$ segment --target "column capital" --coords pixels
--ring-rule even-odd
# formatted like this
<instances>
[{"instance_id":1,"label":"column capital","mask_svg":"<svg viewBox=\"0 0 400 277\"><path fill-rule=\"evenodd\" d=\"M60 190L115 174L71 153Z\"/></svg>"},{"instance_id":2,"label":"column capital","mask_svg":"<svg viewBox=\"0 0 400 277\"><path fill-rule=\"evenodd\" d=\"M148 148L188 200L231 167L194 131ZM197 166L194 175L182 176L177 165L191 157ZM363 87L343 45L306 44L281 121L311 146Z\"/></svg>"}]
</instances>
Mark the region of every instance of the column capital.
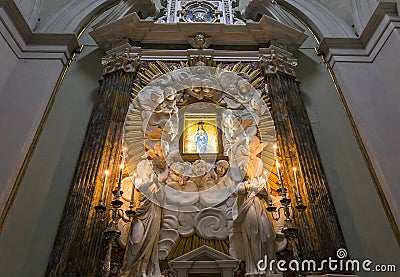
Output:
<instances>
[{"instance_id":1,"label":"column capital","mask_svg":"<svg viewBox=\"0 0 400 277\"><path fill-rule=\"evenodd\" d=\"M137 67L139 64L141 48L132 46L128 43L124 43L107 51L105 56L101 59L103 70L103 75L111 73L121 69L124 71L129 73L136 72Z\"/></svg>"},{"instance_id":2,"label":"column capital","mask_svg":"<svg viewBox=\"0 0 400 277\"><path fill-rule=\"evenodd\" d=\"M264 74L275 74L279 72L295 77L296 76L295 72L295 68L297 65L297 59L293 58L292 53L278 47L274 46L268 47L270 48L260 49L260 62L264 72Z\"/></svg>"}]
</instances>

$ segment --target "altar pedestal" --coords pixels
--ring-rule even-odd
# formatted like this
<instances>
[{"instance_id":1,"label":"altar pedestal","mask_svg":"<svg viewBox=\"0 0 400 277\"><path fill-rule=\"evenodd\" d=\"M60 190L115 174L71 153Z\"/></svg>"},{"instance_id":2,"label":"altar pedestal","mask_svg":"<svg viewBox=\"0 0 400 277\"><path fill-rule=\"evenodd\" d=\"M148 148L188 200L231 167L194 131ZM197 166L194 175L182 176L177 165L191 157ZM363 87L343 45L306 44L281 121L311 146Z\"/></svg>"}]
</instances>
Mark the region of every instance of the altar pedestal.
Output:
<instances>
[{"instance_id":1,"label":"altar pedestal","mask_svg":"<svg viewBox=\"0 0 400 277\"><path fill-rule=\"evenodd\" d=\"M233 277L236 269L239 265L240 261L207 246L202 246L169 262L170 266L175 272L177 277L198 276L214 276L229 277Z\"/></svg>"}]
</instances>

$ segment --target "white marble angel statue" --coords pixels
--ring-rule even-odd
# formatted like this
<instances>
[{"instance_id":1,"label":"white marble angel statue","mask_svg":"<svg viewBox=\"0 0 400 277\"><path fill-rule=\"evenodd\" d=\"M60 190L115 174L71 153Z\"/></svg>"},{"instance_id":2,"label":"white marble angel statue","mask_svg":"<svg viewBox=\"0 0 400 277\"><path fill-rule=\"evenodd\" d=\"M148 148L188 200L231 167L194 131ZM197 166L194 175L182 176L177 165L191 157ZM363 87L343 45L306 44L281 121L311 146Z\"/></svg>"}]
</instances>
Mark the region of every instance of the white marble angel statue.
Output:
<instances>
[{"instance_id":1,"label":"white marble angel statue","mask_svg":"<svg viewBox=\"0 0 400 277\"><path fill-rule=\"evenodd\" d=\"M247 273L255 273L259 272L257 265L258 261L263 259L266 254L269 260L276 259L276 248L275 239L276 235L273 226L272 221L266 211L266 202L267 194L265 189L259 184L266 181L261 178L255 178L251 181L246 181L241 183L236 191L237 195L237 199L233 207L232 213L233 217L233 224L238 227L241 232L241 239L234 236L230 237L232 243L232 247L241 247L244 249L233 249L232 252L239 256L236 259L245 260ZM234 241L243 239L243 244L238 244ZM274 273L268 268L266 274Z\"/></svg>"},{"instance_id":2,"label":"white marble angel statue","mask_svg":"<svg viewBox=\"0 0 400 277\"><path fill-rule=\"evenodd\" d=\"M142 181L140 187L134 192L139 194L138 205L137 203L136 214L132 222L126 248L121 276L126 277L131 277L162 276L159 265L158 250L158 245L162 212L161 207L156 204L162 197L162 189L159 187L157 177L148 170L138 170L139 177ZM150 165L148 160L142 161L147 163L147 167ZM150 195L156 199L149 201Z\"/></svg>"},{"instance_id":3,"label":"white marble angel statue","mask_svg":"<svg viewBox=\"0 0 400 277\"><path fill-rule=\"evenodd\" d=\"M249 163L247 168L247 172L246 172L249 179L250 180L261 175L262 174L263 166L262 160L258 157L258 154L260 154L264 147L268 146L268 142L265 142L261 143L259 138L256 136L254 136L250 138L249 143Z\"/></svg>"}]
</instances>

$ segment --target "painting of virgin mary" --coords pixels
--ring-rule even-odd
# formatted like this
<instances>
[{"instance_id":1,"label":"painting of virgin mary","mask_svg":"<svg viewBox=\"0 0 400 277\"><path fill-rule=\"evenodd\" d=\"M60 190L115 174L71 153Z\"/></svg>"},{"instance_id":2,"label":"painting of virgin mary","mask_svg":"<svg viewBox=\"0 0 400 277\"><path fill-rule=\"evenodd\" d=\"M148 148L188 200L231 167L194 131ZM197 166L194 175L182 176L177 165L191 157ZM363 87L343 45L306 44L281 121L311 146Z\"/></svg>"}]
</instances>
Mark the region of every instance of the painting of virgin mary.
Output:
<instances>
[{"instance_id":1,"label":"painting of virgin mary","mask_svg":"<svg viewBox=\"0 0 400 277\"><path fill-rule=\"evenodd\" d=\"M208 136L207 131L203 128L204 122L198 122L198 128L194 137L194 142L196 146L196 149L198 153L205 153L207 152Z\"/></svg>"}]
</instances>

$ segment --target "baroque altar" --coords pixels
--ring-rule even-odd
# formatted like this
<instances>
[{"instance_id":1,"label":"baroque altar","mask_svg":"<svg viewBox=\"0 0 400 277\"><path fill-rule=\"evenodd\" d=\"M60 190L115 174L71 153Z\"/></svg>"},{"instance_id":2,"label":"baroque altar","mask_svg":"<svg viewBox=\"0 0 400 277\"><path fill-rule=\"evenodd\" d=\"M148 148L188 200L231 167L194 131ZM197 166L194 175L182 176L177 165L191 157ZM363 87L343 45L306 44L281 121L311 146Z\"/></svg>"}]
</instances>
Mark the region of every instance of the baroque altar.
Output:
<instances>
[{"instance_id":1,"label":"baroque altar","mask_svg":"<svg viewBox=\"0 0 400 277\"><path fill-rule=\"evenodd\" d=\"M183 276L283 276L276 266L261 268L259 263L266 256L273 261L284 253L287 259L311 258L318 261L335 254L335 250L345 245L321 165L308 118L300 95L295 73L297 62L293 54L306 38L303 30L273 1L250 1L242 12L237 10L238 1L230 0L201 1L181 0L162 1L162 8L157 10L152 0L136 1L122 0L108 15L95 25L91 35L106 54L102 59L103 74L97 99L70 194L57 237L67 248L54 247L48 270L48 276L61 276L68 269L87 276ZM73 194L86 194L88 201L77 201ZM86 218L75 222L75 217L82 217L82 210L87 214ZM75 236L65 239L72 229ZM329 229L328 234L316 225Z\"/></svg>"},{"instance_id":2,"label":"baroque altar","mask_svg":"<svg viewBox=\"0 0 400 277\"><path fill-rule=\"evenodd\" d=\"M259 80L260 70L251 70L251 66L235 65L237 73L221 68L205 66L204 62L199 61L193 66L173 70L153 79L140 91L128 110L124 128L125 163L128 172L137 172L137 176L124 182L121 189L131 196L135 187L136 214L132 222L123 218L119 219L122 232L120 240L126 247L124 276L140 276L142 270L149 276L160 276L161 272L158 266L158 260L168 260L178 241L198 238L223 242L229 247L227 253L239 261L245 261L248 272L258 272L256 263L268 254L272 259L276 252L285 248L286 240L278 226L281 222L273 225L266 211L268 199L267 179L274 163L273 146L275 141L274 126L266 104L262 97L263 91L251 85ZM141 264L142 258L153 261L145 268ZM192 145L194 151L184 151L186 144ZM158 63L159 68L168 69L164 63ZM203 145L195 139L204 137ZM125 198L127 208L131 199Z\"/></svg>"}]
</instances>

